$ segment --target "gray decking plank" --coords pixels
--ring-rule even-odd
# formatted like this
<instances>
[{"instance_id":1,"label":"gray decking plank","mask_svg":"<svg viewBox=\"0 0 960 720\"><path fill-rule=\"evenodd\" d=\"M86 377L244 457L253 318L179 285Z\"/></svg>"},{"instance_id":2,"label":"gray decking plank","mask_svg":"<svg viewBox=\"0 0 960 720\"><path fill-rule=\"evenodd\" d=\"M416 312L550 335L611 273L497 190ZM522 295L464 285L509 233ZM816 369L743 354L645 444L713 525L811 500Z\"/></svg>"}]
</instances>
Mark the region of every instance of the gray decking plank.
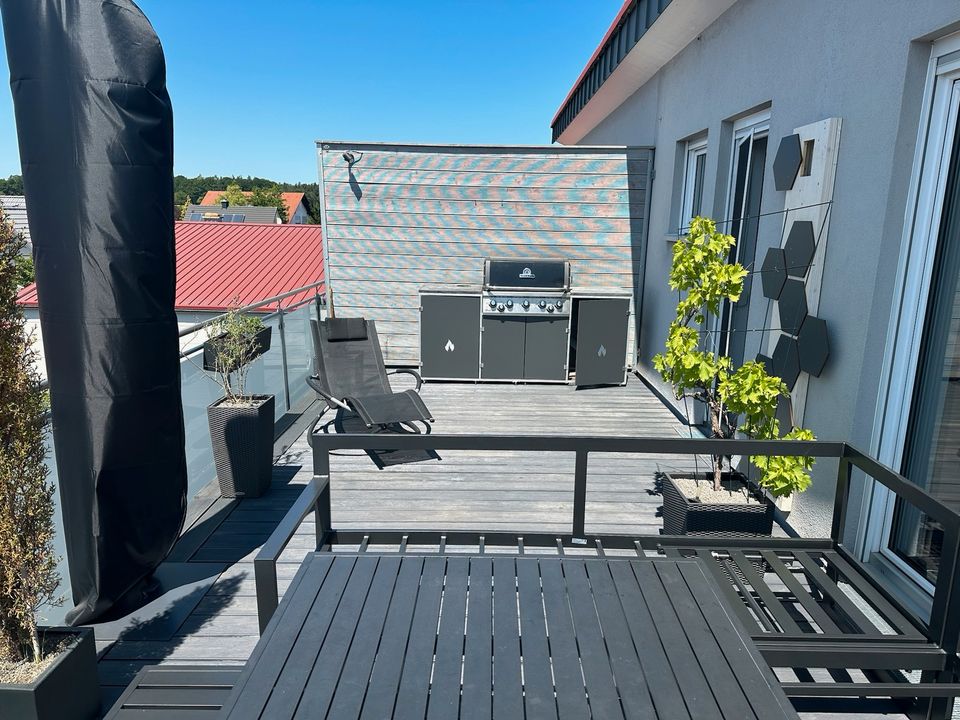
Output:
<instances>
[{"instance_id":1,"label":"gray decking plank","mask_svg":"<svg viewBox=\"0 0 960 720\"><path fill-rule=\"evenodd\" d=\"M466 636L464 650L462 698L460 716L461 720L488 720L492 717L493 669L491 654L491 645L494 630L493 623L493 567L491 558L484 557L470 559L470 573Z\"/></svg>"}]
</instances>

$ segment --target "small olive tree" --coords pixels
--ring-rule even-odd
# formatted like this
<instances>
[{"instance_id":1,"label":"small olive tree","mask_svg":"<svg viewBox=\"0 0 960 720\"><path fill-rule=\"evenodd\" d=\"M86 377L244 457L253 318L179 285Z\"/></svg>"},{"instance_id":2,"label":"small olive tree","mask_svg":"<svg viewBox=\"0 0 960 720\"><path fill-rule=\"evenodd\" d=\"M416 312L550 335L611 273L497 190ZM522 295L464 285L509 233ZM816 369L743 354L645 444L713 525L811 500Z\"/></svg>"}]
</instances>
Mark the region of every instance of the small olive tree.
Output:
<instances>
[{"instance_id":1,"label":"small olive tree","mask_svg":"<svg viewBox=\"0 0 960 720\"><path fill-rule=\"evenodd\" d=\"M46 401L35 366L36 358L22 312L15 300L18 282L17 259L23 244L22 236L14 234L12 226L0 209L0 658L12 662L41 660L42 650L35 615L44 604L55 604L60 600L55 595L59 582L53 545L54 531L54 488L47 478L44 417Z\"/></svg>"},{"instance_id":2,"label":"small olive tree","mask_svg":"<svg viewBox=\"0 0 960 720\"><path fill-rule=\"evenodd\" d=\"M732 438L738 432L753 439L773 439L781 437L776 413L778 399L790 393L783 380L768 374L762 362L750 361L735 369L730 358L702 346L700 329L710 318L719 319L723 302L736 303L741 296L747 271L741 264L727 261L736 239L717 231L714 221L698 216L691 221L689 234L674 245L669 286L680 293L675 319L671 322L664 351L653 358L654 367L673 388L677 399L690 398L707 406L711 438ZM761 472L759 484L777 498L806 489L809 484L813 458L787 456L775 457L753 456L749 459ZM719 491L725 456L717 455L713 457L713 486ZM792 428L783 437L787 439L813 440L813 433L803 428Z\"/></svg>"},{"instance_id":3,"label":"small olive tree","mask_svg":"<svg viewBox=\"0 0 960 720\"><path fill-rule=\"evenodd\" d=\"M233 308L213 322L210 327L211 342L214 347L214 368L228 404L240 404L246 401L246 383L249 365L258 355L257 335L264 327L262 320L258 317Z\"/></svg>"}]
</instances>

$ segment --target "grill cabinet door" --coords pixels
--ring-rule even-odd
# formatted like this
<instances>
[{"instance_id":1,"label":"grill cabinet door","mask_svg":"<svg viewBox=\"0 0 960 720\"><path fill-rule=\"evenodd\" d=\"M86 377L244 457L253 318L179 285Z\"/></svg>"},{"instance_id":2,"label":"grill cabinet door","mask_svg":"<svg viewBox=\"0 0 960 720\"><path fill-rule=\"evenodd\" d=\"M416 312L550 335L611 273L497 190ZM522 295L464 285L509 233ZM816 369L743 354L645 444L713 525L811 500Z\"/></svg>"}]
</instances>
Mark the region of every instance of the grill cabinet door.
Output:
<instances>
[{"instance_id":1,"label":"grill cabinet door","mask_svg":"<svg viewBox=\"0 0 960 720\"><path fill-rule=\"evenodd\" d=\"M526 319L526 329L523 378L527 380L556 380L565 381L567 377L566 365L569 344L568 339L568 318L530 317Z\"/></svg>"},{"instance_id":2,"label":"grill cabinet door","mask_svg":"<svg viewBox=\"0 0 960 720\"><path fill-rule=\"evenodd\" d=\"M479 372L480 296L436 295L421 295L420 341L421 375L425 378L464 379L478 379Z\"/></svg>"},{"instance_id":3,"label":"grill cabinet door","mask_svg":"<svg viewBox=\"0 0 960 720\"><path fill-rule=\"evenodd\" d=\"M505 318L488 316L483 318L482 357L481 378L489 379L519 380L523 378L524 357L525 319L521 317L517 318Z\"/></svg>"},{"instance_id":4,"label":"grill cabinet door","mask_svg":"<svg viewBox=\"0 0 960 720\"><path fill-rule=\"evenodd\" d=\"M578 299L576 371L576 386L623 384L625 378L625 364L630 298L605 298L587 299Z\"/></svg>"}]
</instances>

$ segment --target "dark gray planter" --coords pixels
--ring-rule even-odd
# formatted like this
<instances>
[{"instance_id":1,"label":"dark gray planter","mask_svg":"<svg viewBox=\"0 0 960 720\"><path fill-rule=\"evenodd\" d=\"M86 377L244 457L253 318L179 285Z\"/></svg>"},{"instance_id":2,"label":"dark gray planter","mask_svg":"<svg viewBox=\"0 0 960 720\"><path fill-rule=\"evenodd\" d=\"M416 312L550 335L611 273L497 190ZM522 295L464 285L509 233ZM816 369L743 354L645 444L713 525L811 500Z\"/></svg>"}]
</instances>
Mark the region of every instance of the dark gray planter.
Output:
<instances>
[{"instance_id":1,"label":"dark gray planter","mask_svg":"<svg viewBox=\"0 0 960 720\"><path fill-rule=\"evenodd\" d=\"M274 435L274 422L275 400L273 395L262 395L249 398L264 401L255 406L225 406L222 399L207 407L210 434L220 490L223 497L258 497L268 489L272 475L272 458Z\"/></svg>"},{"instance_id":2,"label":"dark gray planter","mask_svg":"<svg viewBox=\"0 0 960 720\"><path fill-rule=\"evenodd\" d=\"M223 335L219 335L211 338L204 342L203 347L203 366L204 370L213 372L217 371L216 362L216 358L219 352L219 347ZM264 326L254 337L253 351L249 359L250 363L251 362L268 351L271 347L272 331L272 327L268 326ZM230 368L230 372L234 372L237 368Z\"/></svg>"},{"instance_id":3,"label":"dark gray planter","mask_svg":"<svg viewBox=\"0 0 960 720\"><path fill-rule=\"evenodd\" d=\"M668 473L662 475L661 489L663 500L664 535L677 535L729 537L758 537L771 535L775 506L766 498L741 475L723 473L724 482L733 482L749 488L751 493L761 501L752 505L700 503L687 498ZM692 475L678 475L678 477L692 477Z\"/></svg>"},{"instance_id":4,"label":"dark gray planter","mask_svg":"<svg viewBox=\"0 0 960 720\"><path fill-rule=\"evenodd\" d=\"M0 717L21 720L91 720L97 717L100 709L100 695L94 634L92 628L45 628L40 631L46 636L75 636L78 640L48 667L34 682L27 685L0 684Z\"/></svg>"}]
</instances>

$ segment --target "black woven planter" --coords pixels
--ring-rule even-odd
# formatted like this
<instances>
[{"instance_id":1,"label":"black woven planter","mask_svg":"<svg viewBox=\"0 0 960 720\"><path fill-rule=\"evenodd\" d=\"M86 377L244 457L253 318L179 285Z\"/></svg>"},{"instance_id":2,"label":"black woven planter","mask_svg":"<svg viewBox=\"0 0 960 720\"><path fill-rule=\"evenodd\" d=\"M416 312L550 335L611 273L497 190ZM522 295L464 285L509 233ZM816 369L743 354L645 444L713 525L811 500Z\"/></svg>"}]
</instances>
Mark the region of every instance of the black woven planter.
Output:
<instances>
[{"instance_id":1,"label":"black woven planter","mask_svg":"<svg viewBox=\"0 0 960 720\"><path fill-rule=\"evenodd\" d=\"M100 692L97 671L97 660L93 630L89 628L50 628L40 630L46 638L65 636L74 636L78 640L63 653L32 683L22 685L0 684L0 717L21 720L91 720L98 717L100 705Z\"/></svg>"},{"instance_id":2,"label":"black woven planter","mask_svg":"<svg viewBox=\"0 0 960 720\"><path fill-rule=\"evenodd\" d=\"M250 396L250 399L263 401L255 406L227 406L222 399L207 407L210 435L221 494L225 497L257 497L263 494L269 486L272 475L272 458L274 435L274 418L275 400L273 395Z\"/></svg>"},{"instance_id":3,"label":"black woven planter","mask_svg":"<svg viewBox=\"0 0 960 720\"><path fill-rule=\"evenodd\" d=\"M663 505L664 535L677 535L731 537L748 537L771 536L775 506L754 488L750 487L743 476L723 473L724 482L739 482L761 501L750 505L702 503L688 499L676 484L670 474L663 474L661 486ZM687 475L677 477L693 477Z\"/></svg>"}]
</instances>

